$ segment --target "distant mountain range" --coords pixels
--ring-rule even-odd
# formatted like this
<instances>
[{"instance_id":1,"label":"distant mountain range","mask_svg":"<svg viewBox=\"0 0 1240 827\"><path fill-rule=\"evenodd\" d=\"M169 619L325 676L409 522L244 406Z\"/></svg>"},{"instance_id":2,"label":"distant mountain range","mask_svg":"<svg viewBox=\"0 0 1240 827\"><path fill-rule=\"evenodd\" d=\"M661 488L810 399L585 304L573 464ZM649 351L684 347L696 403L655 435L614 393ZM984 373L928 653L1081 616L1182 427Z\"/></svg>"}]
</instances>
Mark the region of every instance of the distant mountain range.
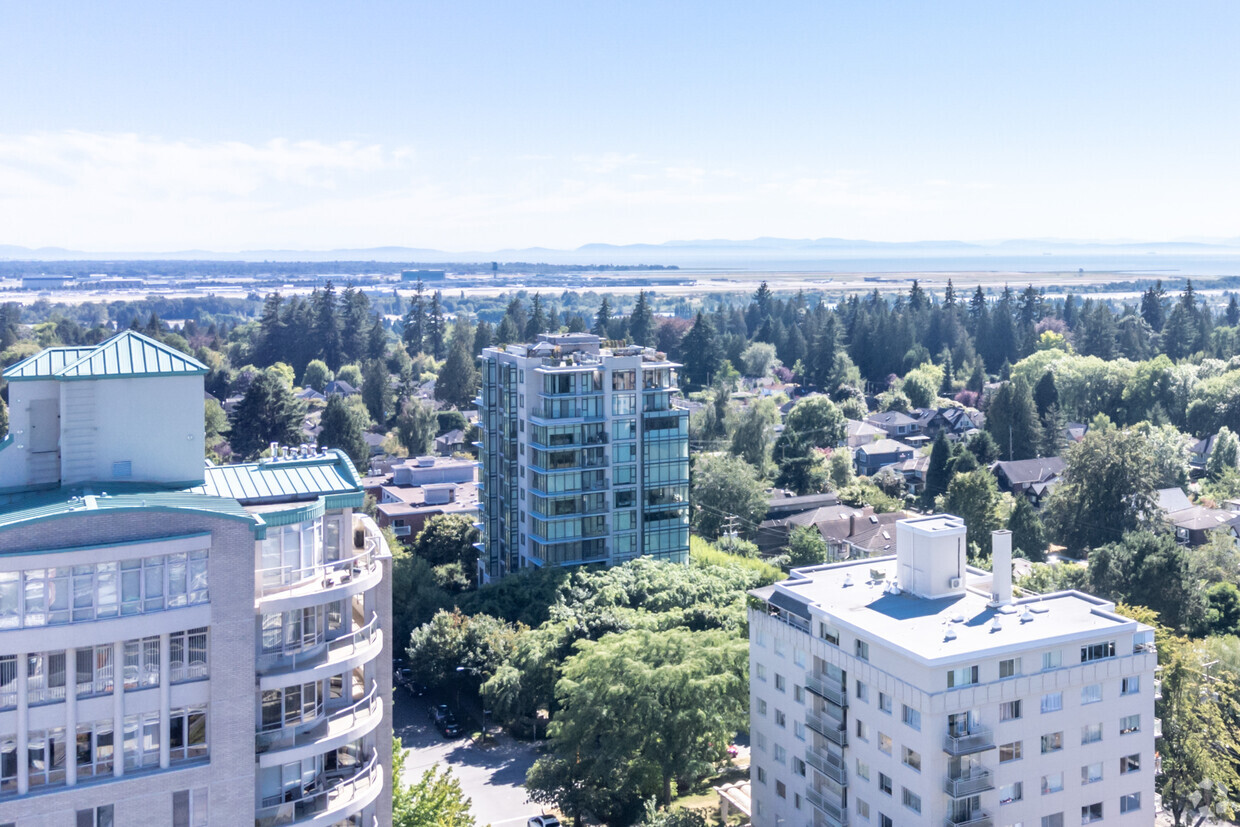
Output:
<instances>
[{"instance_id":1,"label":"distant mountain range","mask_svg":"<svg viewBox=\"0 0 1240 827\"><path fill-rule=\"evenodd\" d=\"M1240 256L1240 238L1157 242L1122 240L1022 239L983 241L930 240L907 242L885 242L834 238L796 239L764 237L746 240L716 239L670 241L657 244L587 244L572 250L537 247L491 251L448 251L426 248L392 246L322 250L254 250L230 252L191 250L161 252L121 251L104 253L49 247L35 249L12 245L0 245L0 259L46 261L207 260L346 262L475 262L479 261L538 262L557 264L674 264L683 267L723 268L778 267L781 262L800 265L865 259L960 260L1038 256L1106 257L1143 255L1194 256Z\"/></svg>"}]
</instances>

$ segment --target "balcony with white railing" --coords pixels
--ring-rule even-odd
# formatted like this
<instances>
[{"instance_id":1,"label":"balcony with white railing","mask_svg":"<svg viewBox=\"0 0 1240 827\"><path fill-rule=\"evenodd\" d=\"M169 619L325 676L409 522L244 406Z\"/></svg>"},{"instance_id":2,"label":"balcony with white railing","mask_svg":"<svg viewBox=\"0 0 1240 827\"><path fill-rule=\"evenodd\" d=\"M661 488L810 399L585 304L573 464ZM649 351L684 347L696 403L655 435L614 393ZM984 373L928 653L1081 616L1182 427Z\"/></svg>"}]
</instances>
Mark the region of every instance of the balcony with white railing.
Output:
<instances>
[{"instance_id":1,"label":"balcony with white railing","mask_svg":"<svg viewBox=\"0 0 1240 827\"><path fill-rule=\"evenodd\" d=\"M983 811L977 811L966 815L954 816L949 815L944 822L944 827L993 827L993 818L987 813Z\"/></svg>"},{"instance_id":2,"label":"balcony with white railing","mask_svg":"<svg viewBox=\"0 0 1240 827\"><path fill-rule=\"evenodd\" d=\"M366 539L366 547L354 556L341 560L302 566L285 565L260 569L255 577L262 599L282 598L322 593L363 580L375 579L376 583L381 572L376 553L376 545L368 533Z\"/></svg>"},{"instance_id":3,"label":"balcony with white railing","mask_svg":"<svg viewBox=\"0 0 1240 827\"><path fill-rule=\"evenodd\" d=\"M308 725L287 727L258 733L256 737L256 751L259 755L298 748L312 744L322 744L324 749L332 748L331 742L342 737L348 740L361 736L378 724L382 717L383 707L376 682L372 682L369 692L360 699L345 707L328 711ZM275 766L280 756L274 754L271 761L263 759L261 764Z\"/></svg>"},{"instance_id":4,"label":"balcony with white railing","mask_svg":"<svg viewBox=\"0 0 1240 827\"><path fill-rule=\"evenodd\" d=\"M992 772L988 769L983 767L975 767L956 777L949 776L945 780L944 788L946 793L954 798L968 797L994 788L994 781Z\"/></svg>"},{"instance_id":5,"label":"balcony with white railing","mask_svg":"<svg viewBox=\"0 0 1240 827\"><path fill-rule=\"evenodd\" d=\"M303 651L288 654L272 667L262 669L261 682L264 688L269 688L268 684L280 685L278 678L312 670L325 669L329 671L342 668L345 663L360 658L366 662L377 655L382 646L382 630L377 613L372 613L369 622L347 634L326 641L326 645Z\"/></svg>"},{"instance_id":6,"label":"balcony with white railing","mask_svg":"<svg viewBox=\"0 0 1240 827\"><path fill-rule=\"evenodd\" d=\"M847 769L843 758L810 746L806 751L806 763L825 776L842 785L847 785L848 781Z\"/></svg>"},{"instance_id":7,"label":"balcony with white railing","mask_svg":"<svg viewBox=\"0 0 1240 827\"><path fill-rule=\"evenodd\" d=\"M807 788L806 797L813 806L829 818L829 823L838 827L845 827L848 823L848 812L841 799L829 791Z\"/></svg>"},{"instance_id":8,"label":"balcony with white railing","mask_svg":"<svg viewBox=\"0 0 1240 827\"><path fill-rule=\"evenodd\" d=\"M848 707L848 696L847 689L837 681L828 678L824 675L809 673L806 677L805 687L811 692L823 698L840 707Z\"/></svg>"},{"instance_id":9,"label":"balcony with white railing","mask_svg":"<svg viewBox=\"0 0 1240 827\"><path fill-rule=\"evenodd\" d=\"M376 753L356 772L340 779L325 775L318 784L304 792L300 797L289 801L265 799L255 814L255 827L282 827L286 825L304 825L308 827L325 827L363 810L377 799L383 789L383 773Z\"/></svg>"},{"instance_id":10,"label":"balcony with white railing","mask_svg":"<svg viewBox=\"0 0 1240 827\"><path fill-rule=\"evenodd\" d=\"M964 755L995 748L993 733L988 727L972 727L968 732L958 735L946 734L944 742L944 751L951 755Z\"/></svg>"},{"instance_id":11,"label":"balcony with white railing","mask_svg":"<svg viewBox=\"0 0 1240 827\"><path fill-rule=\"evenodd\" d=\"M847 746L846 723L826 715L813 712L806 712L806 725L839 746Z\"/></svg>"}]
</instances>

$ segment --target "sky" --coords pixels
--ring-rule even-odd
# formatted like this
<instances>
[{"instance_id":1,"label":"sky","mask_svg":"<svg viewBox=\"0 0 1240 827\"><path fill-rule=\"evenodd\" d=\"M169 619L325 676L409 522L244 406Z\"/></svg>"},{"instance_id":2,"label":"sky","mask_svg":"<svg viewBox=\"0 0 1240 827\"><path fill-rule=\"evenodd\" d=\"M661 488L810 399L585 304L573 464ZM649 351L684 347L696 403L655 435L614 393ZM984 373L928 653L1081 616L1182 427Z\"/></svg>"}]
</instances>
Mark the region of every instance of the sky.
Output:
<instances>
[{"instance_id":1,"label":"sky","mask_svg":"<svg viewBox=\"0 0 1240 827\"><path fill-rule=\"evenodd\" d=\"M762 236L883 240L1040 238L1165 240L1240 237L1240 42L1240 2L1060 2L603 2L332 2L86 2L0 3L0 244L107 251L326 249L397 245L459 251Z\"/></svg>"}]
</instances>

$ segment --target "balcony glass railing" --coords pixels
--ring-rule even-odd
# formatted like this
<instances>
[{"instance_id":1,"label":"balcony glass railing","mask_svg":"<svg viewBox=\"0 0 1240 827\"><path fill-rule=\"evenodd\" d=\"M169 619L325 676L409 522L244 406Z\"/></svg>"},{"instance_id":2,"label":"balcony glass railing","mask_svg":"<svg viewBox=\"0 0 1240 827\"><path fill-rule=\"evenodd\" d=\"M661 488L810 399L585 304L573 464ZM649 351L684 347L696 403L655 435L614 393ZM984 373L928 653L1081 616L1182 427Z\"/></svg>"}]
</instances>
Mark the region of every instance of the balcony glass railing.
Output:
<instances>
[{"instance_id":1,"label":"balcony glass railing","mask_svg":"<svg viewBox=\"0 0 1240 827\"><path fill-rule=\"evenodd\" d=\"M959 735L949 734L945 736L944 745L945 752L954 755L961 755L995 748L993 733L990 729L983 727L974 727L969 732Z\"/></svg>"},{"instance_id":2,"label":"balcony glass railing","mask_svg":"<svg viewBox=\"0 0 1240 827\"><path fill-rule=\"evenodd\" d=\"M258 570L257 579L263 596L286 590L302 587L318 581L323 588L348 582L359 576L377 571L378 565L375 559L375 549L368 532L365 549L355 556L343 560L300 566L278 566Z\"/></svg>"},{"instance_id":3,"label":"balcony glass railing","mask_svg":"<svg viewBox=\"0 0 1240 827\"><path fill-rule=\"evenodd\" d=\"M840 799L830 792L808 788L806 792L806 797L812 805L828 817L830 823L839 827L845 827L848 823L848 812Z\"/></svg>"},{"instance_id":4,"label":"balcony glass railing","mask_svg":"<svg viewBox=\"0 0 1240 827\"><path fill-rule=\"evenodd\" d=\"M846 729L846 723L826 715L813 712L806 712L806 724L812 729L839 746L846 746L847 742Z\"/></svg>"},{"instance_id":5,"label":"balcony glass railing","mask_svg":"<svg viewBox=\"0 0 1240 827\"><path fill-rule=\"evenodd\" d=\"M824 676L812 674L806 675L806 688L823 698L841 707L847 707L848 703L847 689L835 681Z\"/></svg>"},{"instance_id":6,"label":"balcony glass railing","mask_svg":"<svg viewBox=\"0 0 1240 827\"><path fill-rule=\"evenodd\" d=\"M847 770L843 758L822 750L811 747L806 750L806 762L819 772L842 785L847 785Z\"/></svg>"},{"instance_id":7,"label":"balcony glass railing","mask_svg":"<svg viewBox=\"0 0 1240 827\"><path fill-rule=\"evenodd\" d=\"M967 815L949 816L944 820L944 827L993 827L993 819L989 814L983 811L975 811Z\"/></svg>"},{"instance_id":8,"label":"balcony glass railing","mask_svg":"<svg viewBox=\"0 0 1240 827\"><path fill-rule=\"evenodd\" d=\"M307 789L300 797L287 801L270 802L266 799L255 815L255 827L278 827L313 818L331 812L342 812L347 810L351 801L359 798L375 784L381 783L382 773L375 754L356 772L343 779L333 781L326 778Z\"/></svg>"},{"instance_id":9,"label":"balcony glass railing","mask_svg":"<svg viewBox=\"0 0 1240 827\"><path fill-rule=\"evenodd\" d=\"M334 730L345 732L349 731L381 711L381 700L377 690L377 683L372 681L370 690L363 698L341 709L328 711L318 717L311 726L290 727L262 732L256 735L256 752L263 753L275 748L298 747L316 742Z\"/></svg>"},{"instance_id":10,"label":"balcony glass railing","mask_svg":"<svg viewBox=\"0 0 1240 827\"><path fill-rule=\"evenodd\" d=\"M958 777L946 777L944 788L946 793L955 798L968 797L994 788L993 775L989 769L976 767Z\"/></svg>"}]
</instances>

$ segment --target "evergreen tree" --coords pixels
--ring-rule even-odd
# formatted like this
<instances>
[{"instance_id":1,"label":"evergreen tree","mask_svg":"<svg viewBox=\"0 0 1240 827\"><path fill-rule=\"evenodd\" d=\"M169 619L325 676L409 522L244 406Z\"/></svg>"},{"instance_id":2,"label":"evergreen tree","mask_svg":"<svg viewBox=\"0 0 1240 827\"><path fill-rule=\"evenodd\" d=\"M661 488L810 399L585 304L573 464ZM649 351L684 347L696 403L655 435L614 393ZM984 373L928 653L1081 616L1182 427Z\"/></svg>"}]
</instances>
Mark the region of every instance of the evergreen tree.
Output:
<instances>
[{"instance_id":1,"label":"evergreen tree","mask_svg":"<svg viewBox=\"0 0 1240 827\"><path fill-rule=\"evenodd\" d=\"M474 344L473 349L475 354L480 354L486 348L491 347L494 343L494 330L491 324L483 320L479 320L474 330Z\"/></svg>"},{"instance_id":2,"label":"evergreen tree","mask_svg":"<svg viewBox=\"0 0 1240 827\"><path fill-rule=\"evenodd\" d=\"M986 428L999 446L1000 456L1006 460L1030 459L1037 456L1042 441L1041 426L1031 391L1023 377L1019 376L1014 380L1004 383L991 401L987 409Z\"/></svg>"},{"instance_id":3,"label":"evergreen tree","mask_svg":"<svg viewBox=\"0 0 1240 827\"><path fill-rule=\"evenodd\" d=\"M376 359L365 362L363 371L362 399L372 420L381 426L385 426L392 409L392 390L389 380L389 374L386 366L382 360Z\"/></svg>"},{"instance_id":4,"label":"evergreen tree","mask_svg":"<svg viewBox=\"0 0 1240 827\"><path fill-rule=\"evenodd\" d=\"M410 456L421 456L430 453L437 430L437 420L434 411L415 399L408 399L403 403L401 411L395 422L397 437Z\"/></svg>"},{"instance_id":5,"label":"evergreen tree","mask_svg":"<svg viewBox=\"0 0 1240 827\"><path fill-rule=\"evenodd\" d=\"M1240 305L1235 294L1231 294L1224 316L1227 326L1233 327L1240 326Z\"/></svg>"},{"instance_id":6,"label":"evergreen tree","mask_svg":"<svg viewBox=\"0 0 1240 827\"><path fill-rule=\"evenodd\" d=\"M364 437L367 425L365 414L356 407L351 405L341 396L335 394L329 398L321 419L322 429L318 437L318 445L327 448L338 448L345 452L356 467L364 473L369 464L369 448Z\"/></svg>"},{"instance_id":7,"label":"evergreen tree","mask_svg":"<svg viewBox=\"0 0 1240 827\"><path fill-rule=\"evenodd\" d=\"M608 298L604 296L595 317L594 325L591 332L603 338L607 338L609 334L608 330L611 323L611 306Z\"/></svg>"},{"instance_id":8,"label":"evergreen tree","mask_svg":"<svg viewBox=\"0 0 1240 827\"><path fill-rule=\"evenodd\" d=\"M982 363L978 361L974 363L974 367L966 384L967 389L980 394L983 392L986 381L986 375Z\"/></svg>"},{"instance_id":9,"label":"evergreen tree","mask_svg":"<svg viewBox=\"0 0 1240 827\"><path fill-rule=\"evenodd\" d=\"M382 359L387 352L387 331L379 314L374 314L367 337L366 356L371 359Z\"/></svg>"},{"instance_id":10,"label":"evergreen tree","mask_svg":"<svg viewBox=\"0 0 1240 827\"><path fill-rule=\"evenodd\" d=\"M496 331L495 342L500 345L515 343L521 338L521 332L517 326L515 319L506 313Z\"/></svg>"},{"instance_id":11,"label":"evergreen tree","mask_svg":"<svg viewBox=\"0 0 1240 827\"><path fill-rule=\"evenodd\" d=\"M286 332L285 324L281 314L283 299L277 291L267 296L260 316L258 339L254 350L253 359L255 365L264 367L286 359L284 351Z\"/></svg>"},{"instance_id":12,"label":"evergreen tree","mask_svg":"<svg viewBox=\"0 0 1240 827\"><path fill-rule=\"evenodd\" d=\"M629 320L629 333L632 343L643 346L653 346L655 342L654 317L648 301L646 291L639 291L635 305Z\"/></svg>"},{"instance_id":13,"label":"evergreen tree","mask_svg":"<svg viewBox=\"0 0 1240 827\"><path fill-rule=\"evenodd\" d=\"M1206 469L1208 477L1213 480L1218 480L1230 471L1235 471L1240 463L1240 442L1237 437L1228 427L1224 426L1218 432L1214 446L1207 460Z\"/></svg>"},{"instance_id":14,"label":"evergreen tree","mask_svg":"<svg viewBox=\"0 0 1240 827\"><path fill-rule=\"evenodd\" d=\"M419 278L416 284L415 293L411 299L403 321L402 339L410 356L415 356L424 350L424 345L426 329L426 306L423 294L424 288L423 281Z\"/></svg>"},{"instance_id":15,"label":"evergreen tree","mask_svg":"<svg viewBox=\"0 0 1240 827\"><path fill-rule=\"evenodd\" d=\"M696 388L704 387L717 375L723 361L714 328L709 319L699 311L696 316L694 325L685 336L682 346L684 357L684 376L689 385Z\"/></svg>"},{"instance_id":16,"label":"evergreen tree","mask_svg":"<svg viewBox=\"0 0 1240 827\"><path fill-rule=\"evenodd\" d=\"M926 474L926 479L922 502L928 506L933 506L936 498L946 493L947 488L950 482L948 463L951 451L944 434L940 432L933 442Z\"/></svg>"},{"instance_id":17,"label":"evergreen tree","mask_svg":"<svg viewBox=\"0 0 1240 827\"><path fill-rule=\"evenodd\" d=\"M341 366L343 353L340 321L338 313L336 293L330 279L322 290L312 293L311 300L314 316L314 334L321 358L335 371Z\"/></svg>"},{"instance_id":18,"label":"evergreen tree","mask_svg":"<svg viewBox=\"0 0 1240 827\"><path fill-rule=\"evenodd\" d=\"M435 391L435 398L460 409L471 406L479 388L480 376L476 363L474 340L474 335L467 319L462 316L457 319L453 329L451 349L436 382Z\"/></svg>"},{"instance_id":19,"label":"evergreen tree","mask_svg":"<svg viewBox=\"0 0 1240 827\"><path fill-rule=\"evenodd\" d=\"M544 310L540 294L536 292L532 300L530 317L524 330L524 338L529 342L537 342L539 334L549 331L549 323L547 315Z\"/></svg>"},{"instance_id":20,"label":"evergreen tree","mask_svg":"<svg viewBox=\"0 0 1240 827\"><path fill-rule=\"evenodd\" d=\"M278 371L268 370L259 374L251 383L230 417L231 432L230 444L235 454L245 457L256 457L273 442L289 445L300 444L304 438L301 430L306 406L294 397L291 389Z\"/></svg>"},{"instance_id":21,"label":"evergreen tree","mask_svg":"<svg viewBox=\"0 0 1240 827\"><path fill-rule=\"evenodd\" d=\"M1053 372L1048 369L1037 382L1033 392L1034 401L1039 417L1045 417L1048 411L1053 407L1059 407L1059 396Z\"/></svg>"},{"instance_id":22,"label":"evergreen tree","mask_svg":"<svg viewBox=\"0 0 1240 827\"><path fill-rule=\"evenodd\" d=\"M369 349L369 337L371 329L370 304L366 293L356 290L350 282L341 295L340 304L342 351L342 361L346 362L359 361L368 357Z\"/></svg>"},{"instance_id":23,"label":"evergreen tree","mask_svg":"<svg viewBox=\"0 0 1240 827\"><path fill-rule=\"evenodd\" d=\"M444 359L446 343L446 323L442 308L442 299L441 292L437 290L432 296L426 323L426 349L436 359Z\"/></svg>"},{"instance_id":24,"label":"evergreen tree","mask_svg":"<svg viewBox=\"0 0 1240 827\"><path fill-rule=\"evenodd\" d=\"M1141 316L1150 327L1156 332L1161 331L1165 322L1165 312L1163 302L1165 294L1161 280L1157 280L1156 285L1149 288L1143 293L1140 308Z\"/></svg>"},{"instance_id":25,"label":"evergreen tree","mask_svg":"<svg viewBox=\"0 0 1240 827\"><path fill-rule=\"evenodd\" d=\"M1026 497L1018 495L1008 522L1008 528L1012 533L1013 549L1029 560L1040 562L1045 561L1047 548L1049 544L1047 534L1039 515Z\"/></svg>"}]
</instances>

